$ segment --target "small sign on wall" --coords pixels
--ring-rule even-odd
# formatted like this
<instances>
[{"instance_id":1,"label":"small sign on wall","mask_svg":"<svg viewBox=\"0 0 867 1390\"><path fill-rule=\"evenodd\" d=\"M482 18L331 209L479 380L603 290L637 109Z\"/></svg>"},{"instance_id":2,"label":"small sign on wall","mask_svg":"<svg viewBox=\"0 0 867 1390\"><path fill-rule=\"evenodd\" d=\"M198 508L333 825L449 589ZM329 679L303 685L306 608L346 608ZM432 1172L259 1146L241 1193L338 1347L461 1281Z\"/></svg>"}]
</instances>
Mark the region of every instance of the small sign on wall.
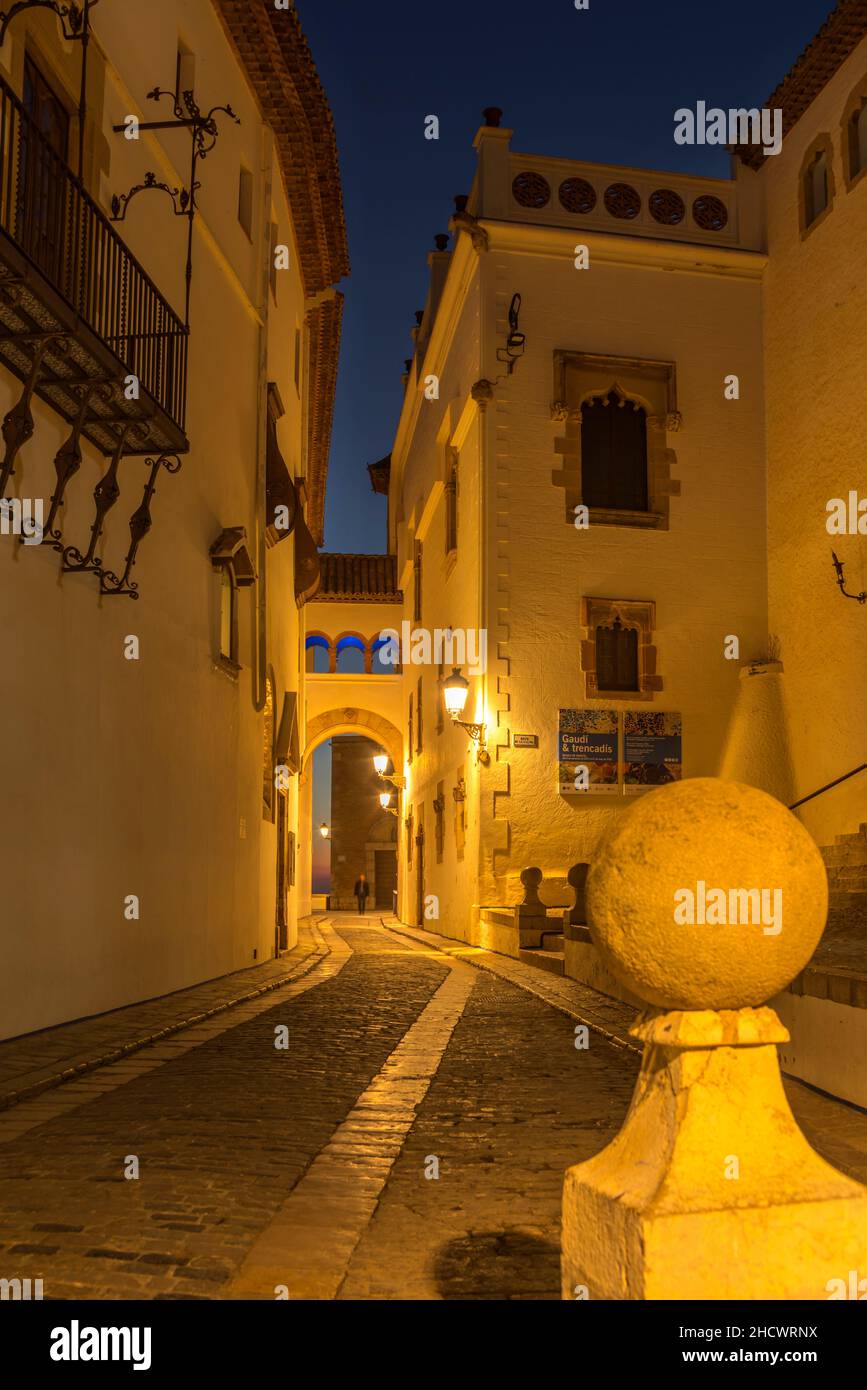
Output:
<instances>
[{"instance_id":1,"label":"small sign on wall","mask_svg":"<svg viewBox=\"0 0 867 1390\"><path fill-rule=\"evenodd\" d=\"M513 735L513 746L517 748L538 748L539 738L537 734L519 734L517 733Z\"/></svg>"}]
</instances>

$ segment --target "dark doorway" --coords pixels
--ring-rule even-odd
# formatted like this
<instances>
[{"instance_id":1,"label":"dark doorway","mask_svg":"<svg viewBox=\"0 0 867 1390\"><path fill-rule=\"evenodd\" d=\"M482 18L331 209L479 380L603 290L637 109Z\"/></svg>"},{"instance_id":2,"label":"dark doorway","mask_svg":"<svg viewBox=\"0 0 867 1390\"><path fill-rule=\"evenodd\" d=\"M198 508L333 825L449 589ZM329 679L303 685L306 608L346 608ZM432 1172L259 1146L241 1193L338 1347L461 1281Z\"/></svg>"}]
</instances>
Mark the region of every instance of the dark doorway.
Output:
<instances>
[{"instance_id":1,"label":"dark doorway","mask_svg":"<svg viewBox=\"0 0 867 1390\"><path fill-rule=\"evenodd\" d=\"M396 886L396 851L387 849L374 851L375 865L375 906L390 912L393 906L393 892Z\"/></svg>"},{"instance_id":2,"label":"dark doorway","mask_svg":"<svg viewBox=\"0 0 867 1390\"><path fill-rule=\"evenodd\" d=\"M288 800L285 792L277 791L276 821L277 839L276 874L276 915L275 942L277 955L288 948L288 900L289 890L294 882L294 835L288 829Z\"/></svg>"},{"instance_id":3,"label":"dark doorway","mask_svg":"<svg viewBox=\"0 0 867 1390\"><path fill-rule=\"evenodd\" d=\"M416 851L416 868L417 902L416 906L417 916L417 925L422 926L424 922L424 901L425 897L424 884L424 830L421 826L415 839Z\"/></svg>"}]
</instances>

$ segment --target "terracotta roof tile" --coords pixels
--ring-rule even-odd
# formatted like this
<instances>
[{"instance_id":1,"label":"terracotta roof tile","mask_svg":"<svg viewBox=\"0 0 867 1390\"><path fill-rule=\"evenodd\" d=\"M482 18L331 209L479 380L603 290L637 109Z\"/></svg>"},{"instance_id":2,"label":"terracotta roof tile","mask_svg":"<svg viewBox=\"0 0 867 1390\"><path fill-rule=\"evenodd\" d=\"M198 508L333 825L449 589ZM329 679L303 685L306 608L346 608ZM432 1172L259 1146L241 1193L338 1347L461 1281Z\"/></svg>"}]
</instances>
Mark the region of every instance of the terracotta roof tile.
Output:
<instances>
[{"instance_id":1,"label":"terracotta roof tile","mask_svg":"<svg viewBox=\"0 0 867 1390\"><path fill-rule=\"evenodd\" d=\"M349 273L349 258L335 133L331 113L295 8L277 10L261 0L212 0L245 69L266 123L272 129L299 240L302 273L307 295L314 295Z\"/></svg>"},{"instance_id":2,"label":"terracotta roof tile","mask_svg":"<svg viewBox=\"0 0 867 1390\"><path fill-rule=\"evenodd\" d=\"M341 601L402 601L402 595L397 586L397 565L396 556L388 554L349 554L320 552L321 585L316 597L320 600Z\"/></svg>"},{"instance_id":3,"label":"terracotta roof tile","mask_svg":"<svg viewBox=\"0 0 867 1390\"><path fill-rule=\"evenodd\" d=\"M832 78L843 63L867 34L867 0L841 0L828 19L765 104L768 109L782 109L784 135L790 131ZM732 146L743 163L754 169L760 169L765 159L761 146Z\"/></svg>"}]
</instances>

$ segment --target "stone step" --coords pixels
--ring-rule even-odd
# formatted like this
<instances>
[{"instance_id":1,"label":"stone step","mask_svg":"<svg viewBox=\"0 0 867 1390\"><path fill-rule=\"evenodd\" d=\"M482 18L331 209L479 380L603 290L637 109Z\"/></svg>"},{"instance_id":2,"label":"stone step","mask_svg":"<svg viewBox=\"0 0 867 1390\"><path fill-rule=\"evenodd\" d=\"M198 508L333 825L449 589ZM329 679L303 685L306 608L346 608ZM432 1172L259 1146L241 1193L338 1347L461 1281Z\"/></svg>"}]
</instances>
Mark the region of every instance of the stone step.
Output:
<instances>
[{"instance_id":1,"label":"stone step","mask_svg":"<svg viewBox=\"0 0 867 1390\"><path fill-rule=\"evenodd\" d=\"M848 865L867 866L867 840L859 840L855 842L822 847L821 852L827 867L839 867Z\"/></svg>"},{"instance_id":2,"label":"stone step","mask_svg":"<svg viewBox=\"0 0 867 1390\"><path fill-rule=\"evenodd\" d=\"M551 950L522 948L519 952L519 959L523 962L540 968L557 975L565 975L565 951L557 952Z\"/></svg>"},{"instance_id":3,"label":"stone step","mask_svg":"<svg viewBox=\"0 0 867 1390\"><path fill-rule=\"evenodd\" d=\"M564 937L562 929L558 931L544 932L541 935L541 945L543 950L551 952L558 952L562 953L564 949L563 941Z\"/></svg>"},{"instance_id":4,"label":"stone step","mask_svg":"<svg viewBox=\"0 0 867 1390\"><path fill-rule=\"evenodd\" d=\"M867 890L867 867L847 865L831 869L828 873L829 891L860 891Z\"/></svg>"},{"instance_id":5,"label":"stone step","mask_svg":"<svg viewBox=\"0 0 867 1390\"><path fill-rule=\"evenodd\" d=\"M867 833L862 825L857 832L840 834L835 837L835 844L847 844L863 842L867 844Z\"/></svg>"}]
</instances>

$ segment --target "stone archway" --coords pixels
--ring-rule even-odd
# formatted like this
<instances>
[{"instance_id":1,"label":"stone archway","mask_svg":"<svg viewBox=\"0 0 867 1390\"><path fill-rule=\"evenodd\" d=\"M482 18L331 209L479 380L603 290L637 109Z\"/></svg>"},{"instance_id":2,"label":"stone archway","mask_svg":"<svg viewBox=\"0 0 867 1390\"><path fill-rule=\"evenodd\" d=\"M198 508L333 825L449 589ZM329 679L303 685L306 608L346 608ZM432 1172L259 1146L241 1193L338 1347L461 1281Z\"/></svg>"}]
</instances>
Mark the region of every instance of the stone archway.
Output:
<instances>
[{"instance_id":1,"label":"stone archway","mask_svg":"<svg viewBox=\"0 0 867 1390\"><path fill-rule=\"evenodd\" d=\"M307 723L304 757L305 767L316 748L327 738L343 734L358 734L380 743L391 759L396 772L401 774L403 765L403 740L400 732L388 719L362 708L347 707L326 710Z\"/></svg>"},{"instance_id":2,"label":"stone archway","mask_svg":"<svg viewBox=\"0 0 867 1390\"><path fill-rule=\"evenodd\" d=\"M299 881L302 885L299 912L303 915L311 911L311 897L310 888L313 826L312 821L312 806L313 756L317 748L329 738L341 735L356 735L376 741L388 754L397 773L403 774L403 737L398 728L389 720L368 709L356 707L336 707L323 712L307 722L303 756L299 779ZM400 876L399 852L395 861L395 872ZM400 841L400 822L397 827L397 841Z\"/></svg>"}]
</instances>

